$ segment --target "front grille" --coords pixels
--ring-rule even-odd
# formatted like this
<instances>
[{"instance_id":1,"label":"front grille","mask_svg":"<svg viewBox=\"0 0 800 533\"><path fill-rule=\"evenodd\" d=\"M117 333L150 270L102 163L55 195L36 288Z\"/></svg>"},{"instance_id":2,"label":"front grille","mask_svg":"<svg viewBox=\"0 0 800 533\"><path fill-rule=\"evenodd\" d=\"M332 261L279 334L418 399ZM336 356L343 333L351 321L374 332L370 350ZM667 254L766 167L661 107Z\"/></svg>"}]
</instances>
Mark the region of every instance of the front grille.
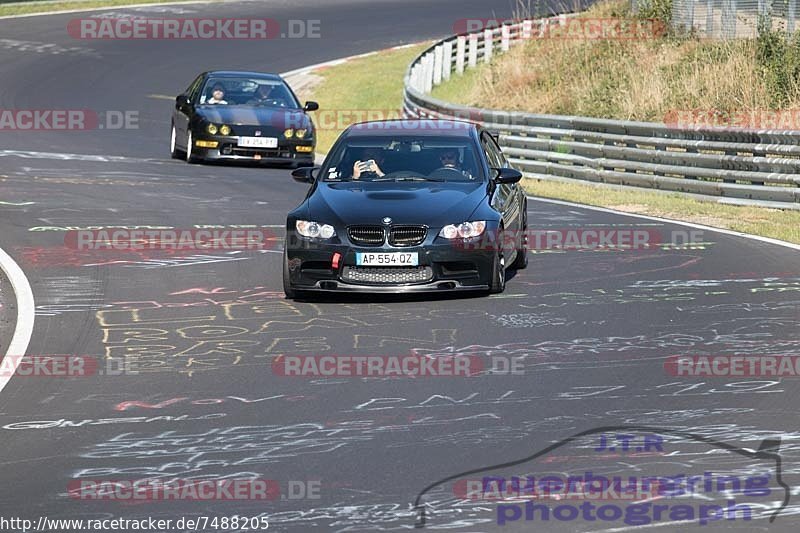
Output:
<instances>
[{"instance_id":1,"label":"front grille","mask_svg":"<svg viewBox=\"0 0 800 533\"><path fill-rule=\"evenodd\" d=\"M240 147L232 145L222 145L220 152L224 155L233 155L251 157L258 155L262 157L275 158L291 158L292 156L291 152L285 148L270 149L264 148L258 148Z\"/></svg>"},{"instance_id":2,"label":"front grille","mask_svg":"<svg viewBox=\"0 0 800 533\"><path fill-rule=\"evenodd\" d=\"M391 268L389 267L364 267L344 266L342 276L343 280L352 282L378 284L394 284L417 283L430 281L433 277L433 271L430 266L406 267Z\"/></svg>"},{"instance_id":3,"label":"front grille","mask_svg":"<svg viewBox=\"0 0 800 533\"><path fill-rule=\"evenodd\" d=\"M384 227L375 225L377 226L352 226L348 227L348 235L351 241L355 244L366 246L379 246L383 244L385 236Z\"/></svg>"},{"instance_id":4,"label":"front grille","mask_svg":"<svg viewBox=\"0 0 800 533\"><path fill-rule=\"evenodd\" d=\"M425 239L427 232L427 228L423 226L394 226L390 228L389 237L389 243L394 246L415 246L421 244Z\"/></svg>"}]
</instances>

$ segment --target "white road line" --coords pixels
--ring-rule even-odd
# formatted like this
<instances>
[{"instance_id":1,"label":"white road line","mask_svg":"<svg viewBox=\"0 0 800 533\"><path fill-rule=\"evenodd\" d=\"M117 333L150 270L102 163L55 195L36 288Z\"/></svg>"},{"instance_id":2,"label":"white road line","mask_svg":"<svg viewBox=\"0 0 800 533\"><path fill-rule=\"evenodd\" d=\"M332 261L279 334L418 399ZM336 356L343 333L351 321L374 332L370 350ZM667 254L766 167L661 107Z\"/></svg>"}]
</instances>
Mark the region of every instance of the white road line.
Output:
<instances>
[{"instance_id":1,"label":"white road line","mask_svg":"<svg viewBox=\"0 0 800 533\"><path fill-rule=\"evenodd\" d=\"M776 239L720 228L719 228L683 221L625 212L607 208L592 206L559 200L543 198L532 196L527 196L527 199L548 203L590 210L612 214L634 217L671 224L681 225L698 229L751 239L800 251L800 244L796 244Z\"/></svg>"},{"instance_id":2,"label":"white road line","mask_svg":"<svg viewBox=\"0 0 800 533\"><path fill-rule=\"evenodd\" d=\"M35 315L35 303L31 287L24 273L17 264L4 250L0 249L0 267L9 279L16 297L17 315L15 330L6 356L12 356L11 365L6 367L9 371L0 374L0 393L10 380L22 360L22 356L26 354L33 330ZM13 372L9 367L13 365Z\"/></svg>"}]
</instances>

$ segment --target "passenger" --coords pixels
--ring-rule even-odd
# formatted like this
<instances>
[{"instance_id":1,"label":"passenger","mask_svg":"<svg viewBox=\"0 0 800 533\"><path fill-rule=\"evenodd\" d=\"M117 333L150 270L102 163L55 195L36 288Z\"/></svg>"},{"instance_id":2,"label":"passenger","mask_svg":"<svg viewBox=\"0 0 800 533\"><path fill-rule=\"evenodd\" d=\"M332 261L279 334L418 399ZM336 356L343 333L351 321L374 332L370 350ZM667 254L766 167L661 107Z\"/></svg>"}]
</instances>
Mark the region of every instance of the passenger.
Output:
<instances>
[{"instance_id":1,"label":"passenger","mask_svg":"<svg viewBox=\"0 0 800 533\"><path fill-rule=\"evenodd\" d=\"M212 90L212 97L205 103L210 104L229 104L224 99L225 94L223 86L220 84L215 84Z\"/></svg>"}]
</instances>

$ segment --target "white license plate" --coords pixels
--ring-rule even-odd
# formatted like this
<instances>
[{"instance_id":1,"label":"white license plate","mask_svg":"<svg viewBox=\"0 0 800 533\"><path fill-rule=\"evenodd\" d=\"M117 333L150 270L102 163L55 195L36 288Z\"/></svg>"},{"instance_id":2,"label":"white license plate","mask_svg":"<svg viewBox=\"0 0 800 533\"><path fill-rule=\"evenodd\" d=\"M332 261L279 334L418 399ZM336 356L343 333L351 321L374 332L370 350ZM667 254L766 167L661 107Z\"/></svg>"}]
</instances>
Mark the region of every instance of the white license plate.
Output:
<instances>
[{"instance_id":1,"label":"white license plate","mask_svg":"<svg viewBox=\"0 0 800 533\"><path fill-rule=\"evenodd\" d=\"M356 262L357 266L418 266L418 253L409 253L394 252L390 253L356 253Z\"/></svg>"},{"instance_id":2,"label":"white license plate","mask_svg":"<svg viewBox=\"0 0 800 533\"><path fill-rule=\"evenodd\" d=\"M238 146L243 147L276 148L278 145L278 139L271 137L238 137Z\"/></svg>"}]
</instances>

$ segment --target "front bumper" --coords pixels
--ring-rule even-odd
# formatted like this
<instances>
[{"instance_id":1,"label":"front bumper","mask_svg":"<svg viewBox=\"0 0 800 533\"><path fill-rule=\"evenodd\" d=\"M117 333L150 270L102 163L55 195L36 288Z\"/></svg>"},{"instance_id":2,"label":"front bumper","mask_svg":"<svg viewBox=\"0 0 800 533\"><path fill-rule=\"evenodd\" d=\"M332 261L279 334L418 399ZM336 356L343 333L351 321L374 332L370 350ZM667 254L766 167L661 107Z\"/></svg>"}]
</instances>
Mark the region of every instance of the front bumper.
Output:
<instances>
[{"instance_id":1,"label":"front bumper","mask_svg":"<svg viewBox=\"0 0 800 533\"><path fill-rule=\"evenodd\" d=\"M494 257L494 251L460 249L447 241L411 247L359 247L348 243L336 244L321 244L295 235L287 240L286 257L288 261L289 280L293 289L304 291L394 293L464 291L489 290ZM418 252L419 267L356 267L356 252ZM404 271L424 270L426 274L411 282L395 282L390 279L403 276ZM338 268L333 268L333 258L335 253L341 254ZM398 275L383 275L387 271Z\"/></svg>"},{"instance_id":2,"label":"front bumper","mask_svg":"<svg viewBox=\"0 0 800 533\"><path fill-rule=\"evenodd\" d=\"M313 139L300 141L279 139L277 148L238 147L238 136L211 136L206 134L194 139L193 155L207 161L229 161L252 162L264 164L290 164L313 165L315 144ZM217 142L217 147L198 146L198 143L202 143ZM309 152L298 151L299 147L312 150Z\"/></svg>"}]
</instances>

